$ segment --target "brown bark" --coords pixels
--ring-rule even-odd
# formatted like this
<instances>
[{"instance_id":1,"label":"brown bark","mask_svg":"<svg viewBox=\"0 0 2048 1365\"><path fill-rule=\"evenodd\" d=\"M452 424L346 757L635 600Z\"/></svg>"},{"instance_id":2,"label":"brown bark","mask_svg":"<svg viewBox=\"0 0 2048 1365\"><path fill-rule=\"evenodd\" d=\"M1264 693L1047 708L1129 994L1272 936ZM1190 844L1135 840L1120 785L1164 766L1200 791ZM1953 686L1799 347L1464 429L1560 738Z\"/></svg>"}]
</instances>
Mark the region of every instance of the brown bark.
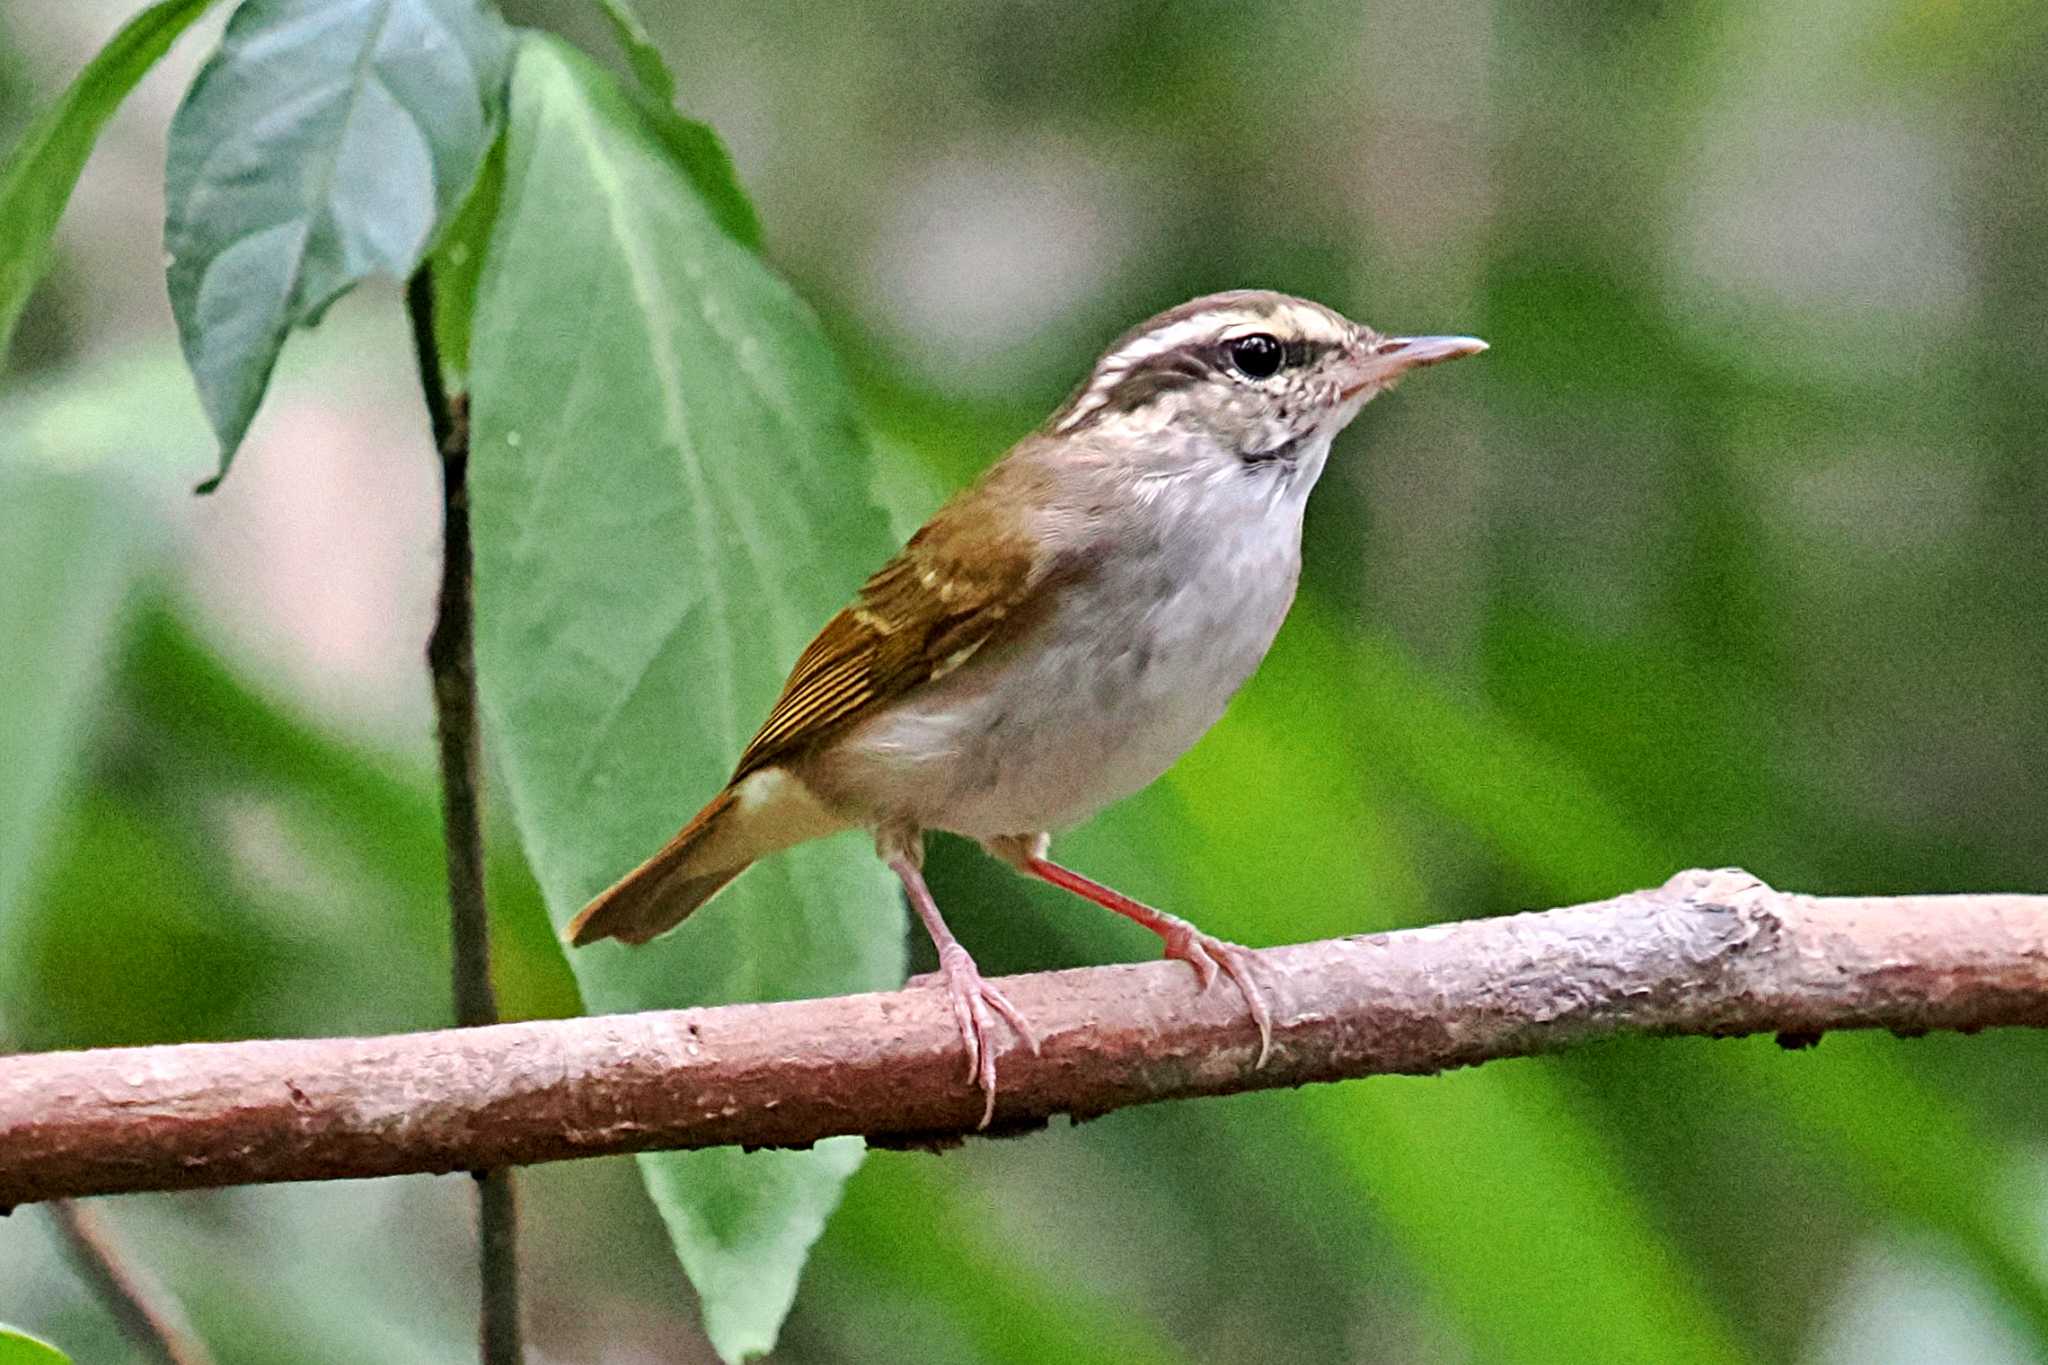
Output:
<instances>
[{"instance_id":1,"label":"brown bark","mask_svg":"<svg viewBox=\"0 0 2048 1365\"><path fill-rule=\"evenodd\" d=\"M1085 1117L1135 1103L1388 1073L1420 1073L1555 1050L1618 1033L1732 1035L1771 1031L1801 1041L1838 1028L1925 1030L2048 1025L2048 895L1818 898L1775 892L1738 871L1693 871L1652 890L1564 909L1270 949L1256 954L1276 1021L1271 1061L1254 1070L1259 1039L1235 990L1198 992L1186 964L1168 961L1010 977L1003 989L1036 1027L1043 1052L1003 1051L996 1128L1027 1128L1061 1112ZM958 1032L941 992L915 989L823 1000L510 1024L388 1037L164 1046L0 1057L0 1206L74 1195L485 1168L659 1148L798 1145L846 1132L900 1144L967 1136L980 1118L980 1095L964 1081Z\"/></svg>"}]
</instances>

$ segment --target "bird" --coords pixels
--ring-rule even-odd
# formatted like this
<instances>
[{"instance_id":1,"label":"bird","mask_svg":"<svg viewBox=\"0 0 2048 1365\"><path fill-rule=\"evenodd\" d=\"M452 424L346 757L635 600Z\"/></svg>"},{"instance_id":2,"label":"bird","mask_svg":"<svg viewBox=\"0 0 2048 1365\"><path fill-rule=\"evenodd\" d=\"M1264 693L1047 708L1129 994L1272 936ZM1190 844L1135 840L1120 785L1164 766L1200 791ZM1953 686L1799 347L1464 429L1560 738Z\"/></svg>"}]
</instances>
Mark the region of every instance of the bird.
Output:
<instances>
[{"instance_id":1,"label":"bird","mask_svg":"<svg viewBox=\"0 0 2048 1365\"><path fill-rule=\"evenodd\" d=\"M1051 416L948 502L885 563L804 650L728 781L665 845L592 900L564 930L569 943L645 942L680 924L756 861L798 844L851 829L866 830L931 938L967 1063L964 1083L982 1092L981 1128L995 1115L999 1016L1028 1049L1039 1046L1030 1024L951 933L922 875L926 830L965 836L1017 871L1067 890L1145 926L1208 987L1222 974L1238 988L1261 1041L1256 1066L1269 1059L1274 1024L1249 951L1050 860L1050 837L1151 784L1215 723L1267 653L1297 593L1305 505L1340 431L1406 372L1486 350L1473 336L1386 336L1314 301L1266 290L1236 290L1200 297L1160 313L1118 337Z\"/></svg>"}]
</instances>

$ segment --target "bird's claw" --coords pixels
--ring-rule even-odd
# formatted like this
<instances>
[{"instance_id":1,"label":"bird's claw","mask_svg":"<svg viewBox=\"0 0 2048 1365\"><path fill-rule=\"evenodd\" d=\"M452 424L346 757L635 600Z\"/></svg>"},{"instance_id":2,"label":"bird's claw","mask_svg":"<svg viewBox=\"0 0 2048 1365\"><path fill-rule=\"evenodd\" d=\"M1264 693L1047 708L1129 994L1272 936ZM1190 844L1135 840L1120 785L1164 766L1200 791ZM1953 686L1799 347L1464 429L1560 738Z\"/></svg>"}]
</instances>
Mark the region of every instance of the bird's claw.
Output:
<instances>
[{"instance_id":1,"label":"bird's claw","mask_svg":"<svg viewBox=\"0 0 2048 1365\"><path fill-rule=\"evenodd\" d=\"M1160 931L1166 957L1188 962L1196 973L1200 989L1207 990L1216 978L1219 967L1237 986L1258 1029L1261 1043L1254 1069L1262 1068L1269 1058L1272 1045L1272 1022L1270 1008L1264 994L1252 978L1254 961L1252 952L1240 945L1203 933L1185 920L1171 919L1170 925Z\"/></svg>"},{"instance_id":2,"label":"bird's claw","mask_svg":"<svg viewBox=\"0 0 2048 1365\"><path fill-rule=\"evenodd\" d=\"M956 946L942 954L937 983L945 989L967 1053L966 1080L985 1093L984 1111L976 1128L985 1130L992 1121L996 1095L996 1043L994 1037L994 1016L999 1014L1026 1047L1036 1055L1040 1044L1025 1019L1000 990L982 976L969 954ZM916 978L912 984L932 984L932 976Z\"/></svg>"}]
</instances>

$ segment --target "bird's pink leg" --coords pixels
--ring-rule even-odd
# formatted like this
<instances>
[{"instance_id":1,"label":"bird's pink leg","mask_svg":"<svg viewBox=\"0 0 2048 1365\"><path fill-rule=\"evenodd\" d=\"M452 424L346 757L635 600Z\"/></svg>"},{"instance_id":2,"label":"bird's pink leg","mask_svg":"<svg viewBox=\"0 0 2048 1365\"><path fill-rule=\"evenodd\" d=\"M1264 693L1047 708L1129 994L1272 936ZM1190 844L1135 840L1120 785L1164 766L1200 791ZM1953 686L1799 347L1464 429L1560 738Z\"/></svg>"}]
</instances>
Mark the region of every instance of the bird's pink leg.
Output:
<instances>
[{"instance_id":1,"label":"bird's pink leg","mask_svg":"<svg viewBox=\"0 0 2048 1365\"><path fill-rule=\"evenodd\" d=\"M996 1049L992 1011L1001 1015L1024 1043L1036 1054L1039 1044L1024 1018L997 988L983 977L970 955L949 930L916 864L903 855L888 857L887 864L899 876L911 902L938 951L940 974L968 1055L967 1080L985 1091L986 1103L978 1128L987 1128L992 1120L996 1095Z\"/></svg>"},{"instance_id":2,"label":"bird's pink leg","mask_svg":"<svg viewBox=\"0 0 2048 1365\"><path fill-rule=\"evenodd\" d=\"M1262 1067L1270 1055L1272 1032L1270 1008L1264 996L1251 977L1252 955L1246 948L1203 933L1186 920L1152 908L1094 880L1040 856L1026 855L1017 861L1024 871L1136 922L1162 937L1166 956L1189 962L1204 990L1214 981L1219 965L1240 989L1259 1032L1261 1047L1255 1067Z\"/></svg>"}]
</instances>

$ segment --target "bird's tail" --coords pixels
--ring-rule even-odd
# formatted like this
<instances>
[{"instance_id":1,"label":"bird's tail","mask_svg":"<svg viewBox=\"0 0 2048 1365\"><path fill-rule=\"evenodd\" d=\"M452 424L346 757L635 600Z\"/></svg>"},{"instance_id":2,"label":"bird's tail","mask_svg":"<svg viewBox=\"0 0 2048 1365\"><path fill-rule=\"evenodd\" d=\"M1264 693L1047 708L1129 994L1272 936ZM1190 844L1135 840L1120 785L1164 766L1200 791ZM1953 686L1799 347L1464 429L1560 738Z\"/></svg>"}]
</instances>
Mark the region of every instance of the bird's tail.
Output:
<instances>
[{"instance_id":1,"label":"bird's tail","mask_svg":"<svg viewBox=\"0 0 2048 1365\"><path fill-rule=\"evenodd\" d=\"M641 944L676 926L751 864L750 857L731 866L729 858L709 859L706 855L717 851L712 845L730 846L733 840L716 836L737 832L720 826L730 824L738 793L729 787L712 800L661 849L598 896L571 921L564 933L569 944L579 946L614 937L631 944Z\"/></svg>"}]
</instances>

